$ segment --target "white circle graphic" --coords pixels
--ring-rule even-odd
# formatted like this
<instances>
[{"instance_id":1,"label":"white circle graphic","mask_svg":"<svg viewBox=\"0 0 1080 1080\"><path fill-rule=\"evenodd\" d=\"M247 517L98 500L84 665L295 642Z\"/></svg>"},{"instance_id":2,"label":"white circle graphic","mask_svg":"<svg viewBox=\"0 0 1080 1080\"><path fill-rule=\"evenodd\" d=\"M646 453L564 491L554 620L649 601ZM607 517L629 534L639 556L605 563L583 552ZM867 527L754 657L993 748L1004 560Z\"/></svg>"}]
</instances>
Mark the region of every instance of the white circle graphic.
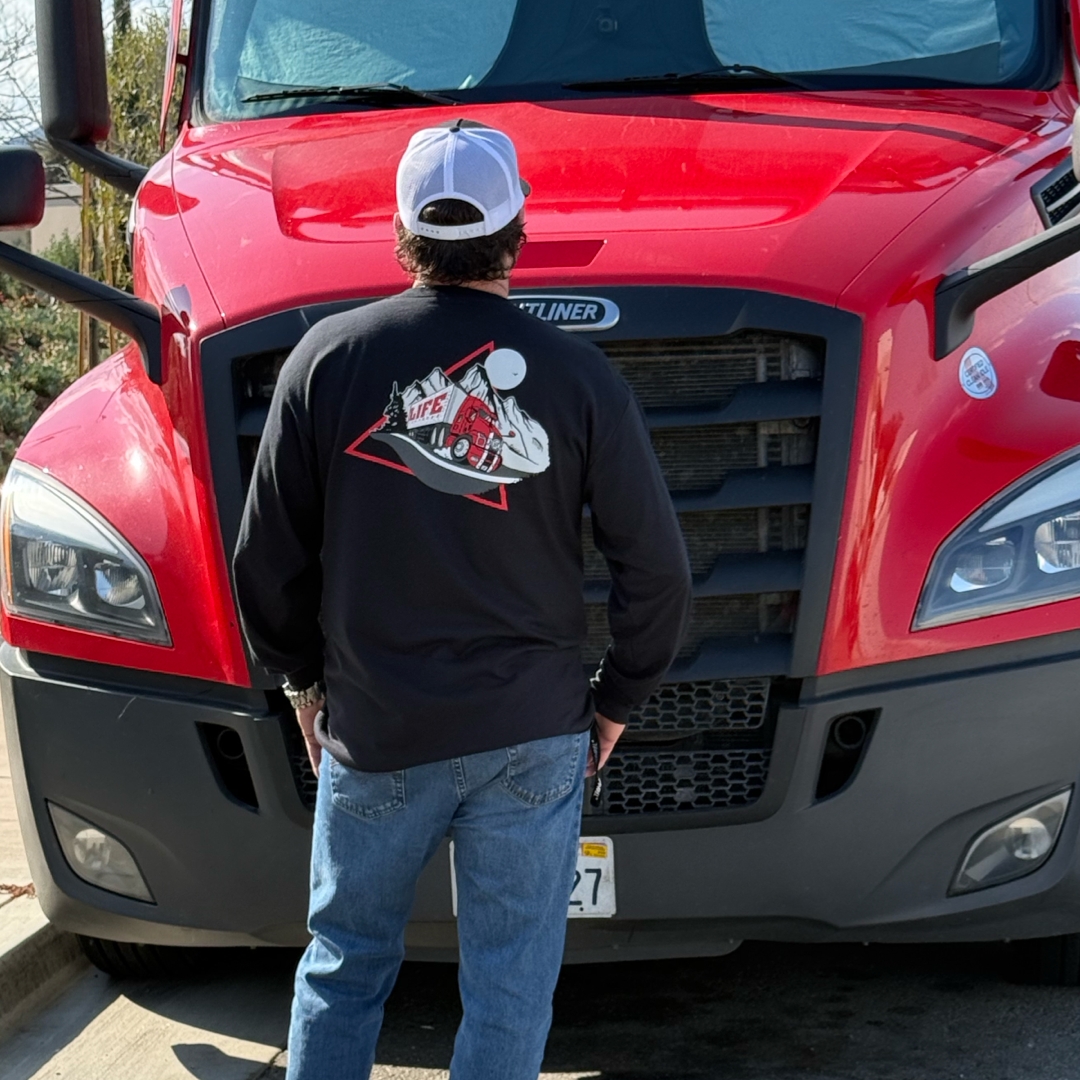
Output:
<instances>
[{"instance_id":1,"label":"white circle graphic","mask_svg":"<svg viewBox=\"0 0 1080 1080\"><path fill-rule=\"evenodd\" d=\"M484 366L492 387L498 390L511 390L518 386L525 377L527 366L524 356L518 351L507 348L494 349L486 360Z\"/></svg>"},{"instance_id":2,"label":"white circle graphic","mask_svg":"<svg viewBox=\"0 0 1080 1080\"><path fill-rule=\"evenodd\" d=\"M961 360L959 368L959 380L964 391L971 397L977 399L985 399L994 395L998 388L998 379L996 371L988 355L979 348L969 348Z\"/></svg>"}]
</instances>

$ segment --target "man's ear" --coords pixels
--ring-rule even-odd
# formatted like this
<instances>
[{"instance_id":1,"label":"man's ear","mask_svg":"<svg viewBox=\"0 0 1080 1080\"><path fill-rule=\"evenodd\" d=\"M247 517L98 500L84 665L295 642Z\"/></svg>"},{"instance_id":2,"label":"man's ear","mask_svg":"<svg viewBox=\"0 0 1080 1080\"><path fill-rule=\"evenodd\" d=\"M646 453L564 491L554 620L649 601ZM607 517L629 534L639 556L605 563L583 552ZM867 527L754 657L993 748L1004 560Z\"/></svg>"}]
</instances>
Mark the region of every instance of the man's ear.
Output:
<instances>
[{"instance_id":1,"label":"man's ear","mask_svg":"<svg viewBox=\"0 0 1080 1080\"><path fill-rule=\"evenodd\" d=\"M403 229L403 223L399 212L395 211L393 218L393 226L396 234L400 234Z\"/></svg>"}]
</instances>

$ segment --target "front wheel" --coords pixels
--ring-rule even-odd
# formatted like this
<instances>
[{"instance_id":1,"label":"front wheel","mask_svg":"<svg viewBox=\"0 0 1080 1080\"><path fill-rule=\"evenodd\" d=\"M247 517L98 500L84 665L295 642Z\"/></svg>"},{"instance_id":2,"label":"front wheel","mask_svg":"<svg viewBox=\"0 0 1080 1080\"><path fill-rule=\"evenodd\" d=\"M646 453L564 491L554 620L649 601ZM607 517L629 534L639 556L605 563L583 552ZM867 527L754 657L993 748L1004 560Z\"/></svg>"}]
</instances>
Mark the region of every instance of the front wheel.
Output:
<instances>
[{"instance_id":1,"label":"front wheel","mask_svg":"<svg viewBox=\"0 0 1080 1080\"><path fill-rule=\"evenodd\" d=\"M1013 942L1010 947L1013 958L1013 974L1022 982L1038 985L1080 987L1080 934L1074 933L1060 936Z\"/></svg>"},{"instance_id":2,"label":"front wheel","mask_svg":"<svg viewBox=\"0 0 1080 1080\"><path fill-rule=\"evenodd\" d=\"M78 935L78 939L83 952L91 964L103 972L117 979L172 979L204 976L212 971L219 958L215 955L220 950L189 947L173 947L113 941Z\"/></svg>"},{"instance_id":3,"label":"front wheel","mask_svg":"<svg viewBox=\"0 0 1080 1080\"><path fill-rule=\"evenodd\" d=\"M454 459L458 461L462 461L466 459L471 447L471 441L465 436L459 436L454 442L451 449L451 454Z\"/></svg>"}]
</instances>

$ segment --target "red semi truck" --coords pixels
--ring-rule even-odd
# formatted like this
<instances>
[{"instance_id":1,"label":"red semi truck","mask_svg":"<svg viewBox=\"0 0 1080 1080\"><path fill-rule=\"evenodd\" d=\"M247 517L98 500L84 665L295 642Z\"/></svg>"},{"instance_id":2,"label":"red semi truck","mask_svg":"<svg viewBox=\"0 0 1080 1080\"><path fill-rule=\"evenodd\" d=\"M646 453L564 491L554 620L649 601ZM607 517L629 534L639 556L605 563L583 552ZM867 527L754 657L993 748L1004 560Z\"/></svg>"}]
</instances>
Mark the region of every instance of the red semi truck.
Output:
<instances>
[{"instance_id":1,"label":"red semi truck","mask_svg":"<svg viewBox=\"0 0 1080 1080\"><path fill-rule=\"evenodd\" d=\"M133 297L3 245L0 268L125 330L133 342L72 385L35 424L7 477L3 497L2 702L23 834L43 910L107 968L137 968L173 945L302 944L314 778L276 680L250 661L238 626L228 567L255 450L282 359L315 320L406 287L393 257L394 167L413 130L463 115L509 132L533 190L515 302L602 347L639 396L682 524L696 581L692 625L667 682L634 718L609 767L601 806L587 808L581 829L611 917L574 920L567 945L570 959L721 954L746 937L786 941L1033 940L1047 980L1080 981L1080 705L1080 189L1070 156L1080 27L1076 0L825 0L629 2L408 0L360 7L338 0L176 0L169 70L187 69L178 131L162 131L167 153L148 169L101 150L109 125L99 0L38 0L44 130L69 158L132 194ZM442 850L423 876L407 938L415 956L450 957L455 947L449 856ZM41 162L27 150L0 153L0 225L26 228L42 212ZM606 571L584 521L586 666L606 645ZM476 497L478 526L500 502Z\"/></svg>"}]
</instances>

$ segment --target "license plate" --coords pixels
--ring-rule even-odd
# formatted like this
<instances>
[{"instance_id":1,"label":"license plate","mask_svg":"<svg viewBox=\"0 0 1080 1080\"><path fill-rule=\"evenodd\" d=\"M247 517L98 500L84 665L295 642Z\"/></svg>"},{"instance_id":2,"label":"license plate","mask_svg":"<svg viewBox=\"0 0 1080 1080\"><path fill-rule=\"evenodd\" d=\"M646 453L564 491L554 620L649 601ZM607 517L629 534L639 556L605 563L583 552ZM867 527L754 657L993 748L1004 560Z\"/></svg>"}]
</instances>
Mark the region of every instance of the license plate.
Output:
<instances>
[{"instance_id":1,"label":"license plate","mask_svg":"<svg viewBox=\"0 0 1080 1080\"><path fill-rule=\"evenodd\" d=\"M579 845L574 885L569 903L568 918L594 918L615 916L616 910L613 851L612 841L606 837L581 837Z\"/></svg>"},{"instance_id":2,"label":"license plate","mask_svg":"<svg viewBox=\"0 0 1080 1080\"><path fill-rule=\"evenodd\" d=\"M568 918L601 918L614 916L616 912L613 849L612 841L606 837L582 837L579 842L574 882L568 909ZM454 865L454 843L450 843L450 861L452 904L453 916L457 916L458 901L456 876Z\"/></svg>"}]
</instances>

